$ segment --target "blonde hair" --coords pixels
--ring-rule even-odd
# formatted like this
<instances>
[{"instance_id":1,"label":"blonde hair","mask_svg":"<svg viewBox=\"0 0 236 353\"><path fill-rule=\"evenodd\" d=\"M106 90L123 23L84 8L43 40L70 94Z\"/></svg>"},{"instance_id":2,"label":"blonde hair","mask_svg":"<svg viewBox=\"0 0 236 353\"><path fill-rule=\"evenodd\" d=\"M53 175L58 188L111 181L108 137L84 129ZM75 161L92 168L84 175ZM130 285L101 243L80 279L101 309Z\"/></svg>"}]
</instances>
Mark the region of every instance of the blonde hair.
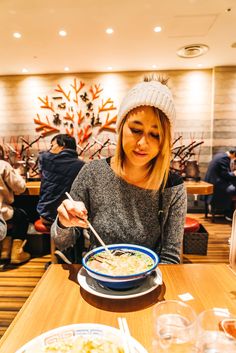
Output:
<instances>
[{"instance_id":1,"label":"blonde hair","mask_svg":"<svg viewBox=\"0 0 236 353\"><path fill-rule=\"evenodd\" d=\"M147 174L145 185L145 189L153 189L156 193L159 189L163 190L166 184L168 177L170 167L171 153L171 125L169 120L163 112L157 108L152 107L157 117L157 122L160 138L158 142L160 150L157 156L150 161L149 168ZM118 139L114 157L114 168L118 176L122 177L123 173L124 173L123 166L125 158L125 153L123 149L123 128L129 114L128 113L121 123L118 130Z\"/></svg>"}]
</instances>

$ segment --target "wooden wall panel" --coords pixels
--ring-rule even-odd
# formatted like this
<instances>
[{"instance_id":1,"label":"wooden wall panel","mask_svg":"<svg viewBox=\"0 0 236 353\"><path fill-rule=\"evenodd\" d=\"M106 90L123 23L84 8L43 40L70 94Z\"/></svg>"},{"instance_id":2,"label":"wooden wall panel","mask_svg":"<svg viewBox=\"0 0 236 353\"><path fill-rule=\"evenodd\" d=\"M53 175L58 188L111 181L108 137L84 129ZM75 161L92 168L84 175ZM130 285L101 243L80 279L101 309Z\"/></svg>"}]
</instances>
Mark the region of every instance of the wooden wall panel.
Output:
<instances>
[{"instance_id":1,"label":"wooden wall panel","mask_svg":"<svg viewBox=\"0 0 236 353\"><path fill-rule=\"evenodd\" d=\"M204 174L207 164L212 155L212 145L215 149L225 146L225 132L227 136L227 143L231 144L234 139L232 129L236 124L235 104L236 90L235 68L216 68L213 73L212 69L202 70L173 70L156 73L169 76L169 85L173 93L177 112L177 118L175 126L175 136L182 135L186 144L194 139L205 139L200 151L200 163L202 175ZM53 95L57 84L68 86L72 83L74 78L84 81L88 85L99 82L104 89L104 97L112 97L117 108L122 98L130 87L142 80L146 72L122 72L120 73L86 73L19 76L0 76L0 143L3 138L6 143L13 136L27 136L31 141L38 135L35 131L33 120L37 113L41 113L38 96L44 97ZM48 146L51 136L40 143L40 148L44 149ZM229 120L232 124L230 128L226 127ZM221 131L225 131L222 137Z\"/></svg>"},{"instance_id":2,"label":"wooden wall panel","mask_svg":"<svg viewBox=\"0 0 236 353\"><path fill-rule=\"evenodd\" d=\"M220 151L226 151L232 147L236 147L236 139L235 135L236 127L236 67L234 66L232 67L216 67L214 70L214 108L213 131L213 154L214 154Z\"/></svg>"}]
</instances>

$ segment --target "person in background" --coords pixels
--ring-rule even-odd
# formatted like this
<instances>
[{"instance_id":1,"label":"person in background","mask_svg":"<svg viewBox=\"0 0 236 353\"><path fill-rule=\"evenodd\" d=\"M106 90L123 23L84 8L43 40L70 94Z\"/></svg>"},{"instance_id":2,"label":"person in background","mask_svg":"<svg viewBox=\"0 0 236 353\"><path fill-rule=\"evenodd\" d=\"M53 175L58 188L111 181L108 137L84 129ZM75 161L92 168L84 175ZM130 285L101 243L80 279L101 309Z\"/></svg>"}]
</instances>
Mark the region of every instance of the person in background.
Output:
<instances>
[{"instance_id":1,"label":"person in background","mask_svg":"<svg viewBox=\"0 0 236 353\"><path fill-rule=\"evenodd\" d=\"M3 219L2 212L2 198L3 200L2 191L1 193L2 189L1 187L0 190L0 241L1 241L6 237L7 231L7 226L5 220Z\"/></svg>"},{"instance_id":2,"label":"person in background","mask_svg":"<svg viewBox=\"0 0 236 353\"><path fill-rule=\"evenodd\" d=\"M78 155L76 151L76 143L75 138L65 134L58 134L52 138L50 150L39 154L39 168L41 176L41 183L39 199L37 207L37 211L43 224L50 227L57 215L57 208L65 197L65 192L70 190L73 181L84 164L84 162L78 158Z\"/></svg>"},{"instance_id":3,"label":"person in background","mask_svg":"<svg viewBox=\"0 0 236 353\"><path fill-rule=\"evenodd\" d=\"M62 202L58 209L58 219L52 224L51 233L57 247L62 251L74 245L78 227L87 228L87 218L106 244L121 243L137 244L154 250L160 257L161 263L180 263L180 258L187 202L185 189L182 178L177 174L170 172L171 148L171 129L175 116L175 108L171 92L166 84L166 80L157 80L153 77L147 78L143 82L136 85L128 92L122 102L118 114L117 123L118 140L114 157L106 159L92 161L84 166L73 183L70 193L74 201L67 199ZM99 245L93 234L90 234L91 248Z\"/></svg>"},{"instance_id":4,"label":"person in background","mask_svg":"<svg viewBox=\"0 0 236 353\"><path fill-rule=\"evenodd\" d=\"M7 231L7 227L6 223L1 214L0 215L0 241L1 241L6 237Z\"/></svg>"},{"instance_id":5,"label":"person in background","mask_svg":"<svg viewBox=\"0 0 236 353\"><path fill-rule=\"evenodd\" d=\"M231 164L233 164L236 159L236 148L229 149L229 151L218 153L214 156L208 167L204 180L214 185L214 190L212 195L208 195L204 198L207 204L212 206L216 209L223 210L226 220L232 221L232 216L234 210L232 200L232 196L236 195L236 170L232 171L231 168Z\"/></svg>"},{"instance_id":6,"label":"person in background","mask_svg":"<svg viewBox=\"0 0 236 353\"><path fill-rule=\"evenodd\" d=\"M4 239L2 244L1 261L6 262L10 261L13 264L20 264L30 259L30 254L24 251L23 248L26 242L26 239L29 222L26 212L22 209L13 207L14 198L14 194L19 195L25 191L25 181L22 177L5 159L4 150L0 144L0 191L2 202L1 212L3 218L6 222L8 227L7 235Z\"/></svg>"}]
</instances>

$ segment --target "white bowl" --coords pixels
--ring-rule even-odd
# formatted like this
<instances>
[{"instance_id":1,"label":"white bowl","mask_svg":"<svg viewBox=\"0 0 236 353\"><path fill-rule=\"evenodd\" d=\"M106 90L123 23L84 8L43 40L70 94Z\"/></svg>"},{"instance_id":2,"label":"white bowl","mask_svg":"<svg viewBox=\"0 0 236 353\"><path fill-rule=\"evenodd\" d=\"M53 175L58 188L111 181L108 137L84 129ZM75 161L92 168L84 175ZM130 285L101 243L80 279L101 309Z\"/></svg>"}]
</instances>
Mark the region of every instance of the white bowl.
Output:
<instances>
[{"instance_id":1,"label":"white bowl","mask_svg":"<svg viewBox=\"0 0 236 353\"><path fill-rule=\"evenodd\" d=\"M52 330L46 332L36 337L27 343L15 353L45 353L45 347L51 344L54 344L63 340L72 339L78 336L82 336L86 338L101 338L108 339L118 345L122 347L122 336L120 330L112 327L100 324L82 323L84 324L75 324L59 327ZM134 349L134 353L148 353L146 350L138 341L131 337L131 342ZM54 352L57 353L57 351Z\"/></svg>"}]
</instances>

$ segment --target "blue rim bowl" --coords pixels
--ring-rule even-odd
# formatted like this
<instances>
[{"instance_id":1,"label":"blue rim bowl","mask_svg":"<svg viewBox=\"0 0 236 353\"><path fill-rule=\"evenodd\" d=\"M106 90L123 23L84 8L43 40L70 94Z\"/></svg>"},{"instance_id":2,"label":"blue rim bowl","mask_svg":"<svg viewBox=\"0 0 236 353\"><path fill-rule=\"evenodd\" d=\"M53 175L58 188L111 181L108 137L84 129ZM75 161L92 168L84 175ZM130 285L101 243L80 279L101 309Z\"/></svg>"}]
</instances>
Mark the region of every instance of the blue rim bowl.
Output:
<instances>
[{"instance_id":1,"label":"blue rim bowl","mask_svg":"<svg viewBox=\"0 0 236 353\"><path fill-rule=\"evenodd\" d=\"M88 260L94 255L105 251L105 247L99 247L92 250L85 255L82 260L82 263L88 274L97 281L100 285L116 290L123 290L130 289L137 286L142 284L142 283L146 278L157 266L159 262L159 258L157 254L151 250L145 247L137 245L129 244L113 244L107 246L109 250L121 250L138 251L147 255L151 258L154 262L153 266L148 270L130 275L117 276L105 274L92 269L87 265Z\"/></svg>"}]
</instances>

